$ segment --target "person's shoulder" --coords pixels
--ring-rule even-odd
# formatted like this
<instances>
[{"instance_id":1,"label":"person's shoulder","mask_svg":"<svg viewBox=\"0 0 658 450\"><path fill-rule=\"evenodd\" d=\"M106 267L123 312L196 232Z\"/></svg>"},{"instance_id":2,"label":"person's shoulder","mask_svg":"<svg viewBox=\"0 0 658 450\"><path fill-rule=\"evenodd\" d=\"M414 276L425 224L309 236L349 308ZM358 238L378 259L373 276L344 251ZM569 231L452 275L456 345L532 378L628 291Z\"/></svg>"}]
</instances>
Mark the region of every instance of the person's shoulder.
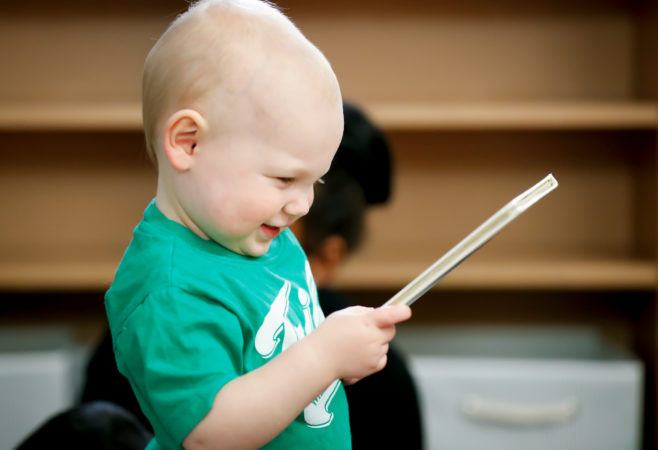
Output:
<instances>
[{"instance_id":1,"label":"person's shoulder","mask_svg":"<svg viewBox=\"0 0 658 450\"><path fill-rule=\"evenodd\" d=\"M149 297L159 297L174 294L171 290L175 283L176 266L186 260L185 255L181 255L176 235L154 225L148 218L150 205L145 212L145 216L135 228L130 242L115 273L111 284L105 295L105 303L106 311L111 327L123 323Z\"/></svg>"},{"instance_id":2,"label":"person's shoulder","mask_svg":"<svg viewBox=\"0 0 658 450\"><path fill-rule=\"evenodd\" d=\"M106 307L109 324L113 337L128 330L132 333L140 334L150 326L179 328L183 323L194 327L200 323L228 321L234 322L240 319L242 313L234 307L234 302L227 302L219 298L211 298L199 290L189 290L178 286L164 285L157 288L153 287L137 296L132 297L125 301L119 297L114 297L110 290L106 299Z\"/></svg>"},{"instance_id":3,"label":"person's shoulder","mask_svg":"<svg viewBox=\"0 0 658 450\"><path fill-rule=\"evenodd\" d=\"M164 234L144 233L142 228L138 225L117 269L110 289L121 290L129 289L141 292L154 286L159 286L167 283L171 270L174 260L175 237Z\"/></svg>"}]
</instances>

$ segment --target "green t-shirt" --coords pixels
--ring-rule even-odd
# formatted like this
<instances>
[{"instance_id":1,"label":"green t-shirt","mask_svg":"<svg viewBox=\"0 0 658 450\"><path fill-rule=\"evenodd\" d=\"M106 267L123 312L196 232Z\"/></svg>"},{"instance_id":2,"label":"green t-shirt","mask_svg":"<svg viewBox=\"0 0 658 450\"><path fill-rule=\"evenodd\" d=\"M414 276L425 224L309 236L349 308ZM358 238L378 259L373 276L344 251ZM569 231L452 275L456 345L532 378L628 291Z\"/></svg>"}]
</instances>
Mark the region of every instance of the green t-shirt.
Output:
<instances>
[{"instance_id":1,"label":"green t-shirt","mask_svg":"<svg viewBox=\"0 0 658 450\"><path fill-rule=\"evenodd\" d=\"M154 427L155 437L148 449L180 449L182 442L211 409L216 394L227 382L264 364L312 331L324 319L308 262L293 234L287 229L273 241L267 254L256 258L239 255L212 241L203 240L185 227L165 217L153 202L146 208L143 220L138 224L106 297L106 308L113 339L118 368L129 380L143 411ZM351 447L347 404L343 385L337 380L317 398L282 432L264 448L273 449L313 448L346 449ZM290 382L295 384L295 376L291 373Z\"/></svg>"}]
</instances>

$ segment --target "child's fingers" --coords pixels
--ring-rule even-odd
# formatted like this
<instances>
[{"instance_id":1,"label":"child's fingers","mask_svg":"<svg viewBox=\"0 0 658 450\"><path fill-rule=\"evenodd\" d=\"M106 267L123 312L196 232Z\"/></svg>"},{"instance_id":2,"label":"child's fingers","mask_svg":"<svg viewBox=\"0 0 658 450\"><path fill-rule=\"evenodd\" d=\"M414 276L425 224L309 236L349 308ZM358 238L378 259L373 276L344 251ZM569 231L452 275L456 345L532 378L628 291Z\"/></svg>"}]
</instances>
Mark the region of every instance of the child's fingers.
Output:
<instances>
[{"instance_id":1,"label":"child's fingers","mask_svg":"<svg viewBox=\"0 0 658 450\"><path fill-rule=\"evenodd\" d=\"M393 305L391 306L385 306L374 309L371 313L376 325L380 327L384 327L393 325L402 321L408 320L411 316L411 308L406 305Z\"/></svg>"},{"instance_id":2,"label":"child's fingers","mask_svg":"<svg viewBox=\"0 0 658 450\"><path fill-rule=\"evenodd\" d=\"M380 329L382 339L386 342L390 342L395 336L396 332L396 328L393 324L389 326L379 326L379 331Z\"/></svg>"}]
</instances>

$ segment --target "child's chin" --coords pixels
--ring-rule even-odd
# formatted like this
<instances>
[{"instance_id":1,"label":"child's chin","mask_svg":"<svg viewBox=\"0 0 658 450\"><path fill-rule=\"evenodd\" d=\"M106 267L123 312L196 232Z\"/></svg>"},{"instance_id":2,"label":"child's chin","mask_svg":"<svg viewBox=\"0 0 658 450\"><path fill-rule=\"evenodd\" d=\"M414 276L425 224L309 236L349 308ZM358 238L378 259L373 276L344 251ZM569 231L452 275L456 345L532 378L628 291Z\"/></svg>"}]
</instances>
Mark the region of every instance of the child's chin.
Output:
<instances>
[{"instance_id":1,"label":"child's chin","mask_svg":"<svg viewBox=\"0 0 658 450\"><path fill-rule=\"evenodd\" d=\"M255 244L253 243L246 248L244 252L245 255L253 257L258 257L262 256L268 252L271 242L265 243L259 243Z\"/></svg>"}]
</instances>

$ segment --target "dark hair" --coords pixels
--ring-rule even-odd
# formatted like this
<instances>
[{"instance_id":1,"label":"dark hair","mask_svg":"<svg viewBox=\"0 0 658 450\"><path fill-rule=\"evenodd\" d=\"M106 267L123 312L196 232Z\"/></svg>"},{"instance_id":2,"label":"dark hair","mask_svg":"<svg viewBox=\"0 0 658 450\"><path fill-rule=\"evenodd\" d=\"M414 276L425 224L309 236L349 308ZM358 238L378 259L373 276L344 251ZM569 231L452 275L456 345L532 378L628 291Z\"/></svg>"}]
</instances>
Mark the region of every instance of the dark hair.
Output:
<instances>
[{"instance_id":1,"label":"dark hair","mask_svg":"<svg viewBox=\"0 0 658 450\"><path fill-rule=\"evenodd\" d=\"M343 170L358 182L363 191L366 203L370 205L382 204L388 201L391 193L392 167L390 148L386 138L381 130L373 124L361 110L348 102L344 102L343 106L344 116L344 131L343 136L330 170Z\"/></svg>"},{"instance_id":2,"label":"dark hair","mask_svg":"<svg viewBox=\"0 0 658 450\"><path fill-rule=\"evenodd\" d=\"M324 178L325 184L318 186L314 202L309 212L303 220L303 242L305 250L310 254L317 253L321 244L328 236L337 235L344 239L350 252L356 249L362 240L364 226L363 221L366 204L363 190L356 180L342 170L332 170Z\"/></svg>"},{"instance_id":3,"label":"dark hair","mask_svg":"<svg viewBox=\"0 0 658 450\"><path fill-rule=\"evenodd\" d=\"M83 449L114 450L136 450L145 448L151 438L151 434L144 429L134 416L122 408L109 402L98 401L84 404L58 414L48 420L36 430L18 446L15 450L38 450L50 448Z\"/></svg>"},{"instance_id":4,"label":"dark hair","mask_svg":"<svg viewBox=\"0 0 658 450\"><path fill-rule=\"evenodd\" d=\"M344 113L345 125L343 137L328 174L324 178L325 184L318 187L313 205L304 220L303 235L303 244L309 254L316 253L322 243L328 236L337 235L345 240L349 252L354 251L362 241L364 233L364 214L368 205L382 204L389 200L391 188L391 158L388 144L382 132L356 107L348 103L344 103Z\"/></svg>"}]
</instances>

